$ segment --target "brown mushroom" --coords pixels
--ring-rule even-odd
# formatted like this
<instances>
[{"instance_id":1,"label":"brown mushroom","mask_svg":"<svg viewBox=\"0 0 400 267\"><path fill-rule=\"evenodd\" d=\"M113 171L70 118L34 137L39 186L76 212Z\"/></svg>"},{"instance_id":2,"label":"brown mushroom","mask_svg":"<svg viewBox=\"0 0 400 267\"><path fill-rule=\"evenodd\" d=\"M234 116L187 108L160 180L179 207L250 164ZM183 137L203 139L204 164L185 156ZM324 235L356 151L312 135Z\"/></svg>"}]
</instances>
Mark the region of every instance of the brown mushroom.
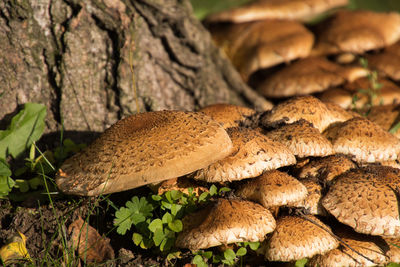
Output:
<instances>
[{"instance_id":1,"label":"brown mushroom","mask_svg":"<svg viewBox=\"0 0 400 267\"><path fill-rule=\"evenodd\" d=\"M328 192L322 200L322 204L326 210L334 216L341 222L352 227L356 232L374 235L379 235L389 237L400 237L400 222L398 205L399 205L396 191L400 184L400 170L389 167L379 166L372 166L359 169L351 170L343 174L336 178L334 184L330 187Z\"/></svg>"},{"instance_id":2,"label":"brown mushroom","mask_svg":"<svg viewBox=\"0 0 400 267\"><path fill-rule=\"evenodd\" d=\"M321 57L309 57L295 62L280 70L268 77L259 84L257 90L263 95L268 98L279 98L300 95L305 95L324 91L330 87L338 86L346 81L353 81L361 77L368 75L368 71L363 68L355 66L349 66L345 67Z\"/></svg>"},{"instance_id":3,"label":"brown mushroom","mask_svg":"<svg viewBox=\"0 0 400 267\"><path fill-rule=\"evenodd\" d=\"M299 201L305 198L307 194L307 190L305 186L293 177L284 172L273 170L264 173L258 177L246 180L245 183L239 185L235 193L239 197L259 203L266 208L285 205L289 202Z\"/></svg>"},{"instance_id":4,"label":"brown mushroom","mask_svg":"<svg viewBox=\"0 0 400 267\"><path fill-rule=\"evenodd\" d=\"M225 130L216 122L207 116L201 113L177 111L160 111L139 114L125 118L112 126L82 152L76 154L64 162L56 177L56 182L60 190L68 194L85 195L91 196L127 190L147 184L166 180L187 174L228 156L233 148L231 140Z\"/></svg>"},{"instance_id":5,"label":"brown mushroom","mask_svg":"<svg viewBox=\"0 0 400 267\"><path fill-rule=\"evenodd\" d=\"M221 124L225 129L232 127L240 127L240 122L244 121L247 117L252 115L256 113L256 111L252 109L246 107L235 105L229 104L225 104L219 103L221 104L215 104L207 106L197 111L204 113L209 116L214 120Z\"/></svg>"},{"instance_id":6,"label":"brown mushroom","mask_svg":"<svg viewBox=\"0 0 400 267\"><path fill-rule=\"evenodd\" d=\"M296 216L284 216L277 219L276 228L271 237L266 241L265 254L265 259L272 261L293 261L304 258L313 256L317 254L322 254L337 247L339 243L330 233L330 228L315 217L307 214L306 219Z\"/></svg>"},{"instance_id":7,"label":"brown mushroom","mask_svg":"<svg viewBox=\"0 0 400 267\"><path fill-rule=\"evenodd\" d=\"M284 62L288 62L297 58L302 58L307 57L312 47L314 40L313 34L301 24L293 21L270 20L261 21L221 26L210 27L211 34L218 45L223 48L229 58L245 80L254 72L259 69L270 67Z\"/></svg>"},{"instance_id":8,"label":"brown mushroom","mask_svg":"<svg viewBox=\"0 0 400 267\"><path fill-rule=\"evenodd\" d=\"M183 230L178 234L175 246L182 248L188 248L192 250L197 250L227 244L238 242L252 242L263 241L266 235L275 229L276 223L270 211L258 204L249 201L237 200L218 199L216 202L210 204L206 207L194 213L186 215L183 219Z\"/></svg>"},{"instance_id":9,"label":"brown mushroom","mask_svg":"<svg viewBox=\"0 0 400 267\"><path fill-rule=\"evenodd\" d=\"M400 122L400 105L398 104L394 104L390 105L385 105L372 107L367 115L367 118L371 121L383 128L384 130L389 131ZM400 137L400 128L398 128L398 129L391 133L398 138Z\"/></svg>"},{"instance_id":10,"label":"brown mushroom","mask_svg":"<svg viewBox=\"0 0 400 267\"><path fill-rule=\"evenodd\" d=\"M191 175L194 179L203 180L210 182L219 182L240 180L258 176L268 170L272 170L284 166L295 164L296 160L292 152L285 146L268 138L262 134L255 130L244 128L230 128L226 130L233 142L234 150L233 154L206 167L197 171Z\"/></svg>"},{"instance_id":11,"label":"brown mushroom","mask_svg":"<svg viewBox=\"0 0 400 267\"><path fill-rule=\"evenodd\" d=\"M328 10L333 8L347 5L348 0L273 0L256 0L239 7L224 11L212 14L205 19L209 22L225 21L229 21L237 23L257 20L274 19L299 20L306 20L325 12Z\"/></svg>"},{"instance_id":12,"label":"brown mushroom","mask_svg":"<svg viewBox=\"0 0 400 267\"><path fill-rule=\"evenodd\" d=\"M283 125L278 128L265 133L267 137L275 141L283 144L288 147L293 154L298 157L321 156L327 156L333 154L334 152L332 145L321 133L308 122L303 119L290 124Z\"/></svg>"},{"instance_id":13,"label":"brown mushroom","mask_svg":"<svg viewBox=\"0 0 400 267\"><path fill-rule=\"evenodd\" d=\"M320 30L317 34L318 41L316 44L312 54L319 55L333 54L343 52L350 52L360 54L366 51L382 48L395 43L400 37L400 16L397 12L385 13L379 13L371 11L357 10L353 11L347 10L343 10L338 12L330 19L320 25Z\"/></svg>"},{"instance_id":14,"label":"brown mushroom","mask_svg":"<svg viewBox=\"0 0 400 267\"><path fill-rule=\"evenodd\" d=\"M399 139L367 119L360 117L356 117L345 122L332 124L323 134L332 142L334 150L338 153L341 153L347 155L351 155L354 160L360 162L377 162L382 161L395 160L400 152L400 143Z\"/></svg>"}]
</instances>

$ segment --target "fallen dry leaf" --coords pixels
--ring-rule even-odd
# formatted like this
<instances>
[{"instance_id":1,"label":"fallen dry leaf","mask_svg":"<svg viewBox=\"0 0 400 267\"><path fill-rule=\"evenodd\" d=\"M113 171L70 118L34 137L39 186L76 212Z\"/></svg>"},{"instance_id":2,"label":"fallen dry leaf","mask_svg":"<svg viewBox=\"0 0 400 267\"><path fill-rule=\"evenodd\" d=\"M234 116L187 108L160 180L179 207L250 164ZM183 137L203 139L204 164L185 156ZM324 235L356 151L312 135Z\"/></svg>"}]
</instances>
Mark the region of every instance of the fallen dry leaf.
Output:
<instances>
[{"instance_id":1,"label":"fallen dry leaf","mask_svg":"<svg viewBox=\"0 0 400 267\"><path fill-rule=\"evenodd\" d=\"M102 262L110 259L114 259L114 252L112 248L109 243L109 239L101 236L95 229L89 225L79 217L78 219L71 223L68 229L73 246L78 252L80 258L88 263L98 262Z\"/></svg>"}]
</instances>

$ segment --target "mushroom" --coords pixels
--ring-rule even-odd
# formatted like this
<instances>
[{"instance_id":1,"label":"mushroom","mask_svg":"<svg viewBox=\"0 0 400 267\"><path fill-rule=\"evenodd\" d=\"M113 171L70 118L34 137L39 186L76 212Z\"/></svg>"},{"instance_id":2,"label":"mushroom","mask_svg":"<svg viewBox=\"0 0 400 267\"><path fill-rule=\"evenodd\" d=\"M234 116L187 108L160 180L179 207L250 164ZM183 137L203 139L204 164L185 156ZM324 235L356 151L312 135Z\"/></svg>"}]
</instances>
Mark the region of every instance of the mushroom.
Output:
<instances>
[{"instance_id":1,"label":"mushroom","mask_svg":"<svg viewBox=\"0 0 400 267\"><path fill-rule=\"evenodd\" d=\"M337 122L343 122L348 120L354 117L360 117L360 114L357 113L353 111L346 110L337 104L330 102L326 102L324 103L330 112L332 120L332 123Z\"/></svg>"},{"instance_id":2,"label":"mushroom","mask_svg":"<svg viewBox=\"0 0 400 267\"><path fill-rule=\"evenodd\" d=\"M346 81L353 81L358 78L367 76L369 72L365 69L357 66L347 66L345 67L321 57L311 57L299 60L285 67L263 80L258 86L258 91L267 98L279 98L300 95L305 95L324 91L330 87L338 86Z\"/></svg>"},{"instance_id":3,"label":"mushroom","mask_svg":"<svg viewBox=\"0 0 400 267\"><path fill-rule=\"evenodd\" d=\"M373 86L368 78L360 78L353 82L342 85L342 89L332 88L334 89L329 89L321 94L320 99L325 102L333 102L345 109L354 108L361 109L366 106L371 104L373 106L386 105L400 102L400 89L397 85L390 81L382 78L378 79L377 84L380 84L379 88L373 88Z\"/></svg>"},{"instance_id":4,"label":"mushroom","mask_svg":"<svg viewBox=\"0 0 400 267\"><path fill-rule=\"evenodd\" d=\"M352 157L354 161L361 162L371 162L395 160L400 152L400 140L377 125L367 119L360 117L356 117L345 122L332 124L323 134L332 142L335 152L353 156Z\"/></svg>"},{"instance_id":5,"label":"mushroom","mask_svg":"<svg viewBox=\"0 0 400 267\"><path fill-rule=\"evenodd\" d=\"M302 258L311 257L317 254L322 254L337 247L339 244L337 240L330 234L331 230L330 228L315 217L311 215L306 215L307 219L296 216L284 216L277 219L276 228L270 238L266 241L265 252L265 259L272 261L295 261Z\"/></svg>"},{"instance_id":6,"label":"mushroom","mask_svg":"<svg viewBox=\"0 0 400 267\"><path fill-rule=\"evenodd\" d=\"M357 232L366 234L377 235L388 237L400 237L400 226L398 194L395 190L400 186L400 170L388 167L378 165L351 170L337 177L327 193L322 200L322 204L326 210L336 218L340 222L350 226Z\"/></svg>"},{"instance_id":7,"label":"mushroom","mask_svg":"<svg viewBox=\"0 0 400 267\"><path fill-rule=\"evenodd\" d=\"M386 253L386 254L388 257L388 262L400 263L400 239L398 238L384 238L385 242L388 244L389 248L389 249Z\"/></svg>"},{"instance_id":8,"label":"mushroom","mask_svg":"<svg viewBox=\"0 0 400 267\"><path fill-rule=\"evenodd\" d=\"M239 127L241 122L242 122L248 117L255 114L257 112L254 110L249 108L236 105L229 104L225 104L219 103L221 104L215 104L207 106L197 111L204 113L209 116L214 120L221 124L225 129L232 127Z\"/></svg>"},{"instance_id":9,"label":"mushroom","mask_svg":"<svg viewBox=\"0 0 400 267\"><path fill-rule=\"evenodd\" d=\"M261 119L261 124L267 127L272 124L275 124L280 122L291 123L303 119L313 124L313 126L321 132L327 128L332 121L331 113L323 102L312 96L300 96L291 98L273 107L272 110L266 112Z\"/></svg>"},{"instance_id":10,"label":"mushroom","mask_svg":"<svg viewBox=\"0 0 400 267\"><path fill-rule=\"evenodd\" d=\"M272 140L255 130L244 128L230 128L226 130L233 142L234 152L229 156L212 164L205 168L198 170L191 175L194 179L203 180L209 182L220 182L240 180L255 177L260 175L267 170L272 170L284 166L295 164L296 160L292 152L282 144Z\"/></svg>"},{"instance_id":11,"label":"mushroom","mask_svg":"<svg viewBox=\"0 0 400 267\"><path fill-rule=\"evenodd\" d=\"M284 62L288 62L297 58L303 58L308 56L314 41L314 37L311 32L301 24L294 21L272 20L249 22L248 23L209 27L211 33L218 46L223 48L227 55L231 60L234 66L238 69L244 80L248 80L249 76L254 72L259 69L270 67Z\"/></svg>"},{"instance_id":12,"label":"mushroom","mask_svg":"<svg viewBox=\"0 0 400 267\"><path fill-rule=\"evenodd\" d=\"M313 55L318 55L335 54L343 52L349 52L359 54L365 53L365 51L377 49L393 44L400 39L400 16L397 12L383 13L361 10L352 11L348 10L343 10L338 12L330 19L321 24L317 36L318 41L315 46L312 52Z\"/></svg>"},{"instance_id":13,"label":"mushroom","mask_svg":"<svg viewBox=\"0 0 400 267\"><path fill-rule=\"evenodd\" d=\"M367 118L371 121L383 128L384 130L389 131L396 125L400 122L400 105L398 104L393 104L391 105L385 105L372 107L367 115ZM399 127L396 131L391 133L398 138L400 137L400 128Z\"/></svg>"},{"instance_id":14,"label":"mushroom","mask_svg":"<svg viewBox=\"0 0 400 267\"><path fill-rule=\"evenodd\" d=\"M239 7L224 11L212 14L206 18L206 21L211 22L228 21L237 23L257 20L274 19L299 20L307 20L328 10L333 8L347 5L348 0L269 0L256 0Z\"/></svg>"},{"instance_id":15,"label":"mushroom","mask_svg":"<svg viewBox=\"0 0 400 267\"><path fill-rule=\"evenodd\" d=\"M327 156L335 153L331 143L315 128L308 122L303 119L290 124L283 125L278 128L265 133L267 137L275 141L283 144L289 148L292 153L296 156L301 158L305 157L314 156Z\"/></svg>"},{"instance_id":16,"label":"mushroom","mask_svg":"<svg viewBox=\"0 0 400 267\"><path fill-rule=\"evenodd\" d=\"M343 226L333 232L348 246L342 244L338 247L322 255L315 255L307 264L310 266L328 267L345 266L351 267L366 266L375 266L377 265L382 266L388 262L385 255L384 251L375 243L376 239L370 236L358 234L350 229L343 229Z\"/></svg>"},{"instance_id":17,"label":"mushroom","mask_svg":"<svg viewBox=\"0 0 400 267\"><path fill-rule=\"evenodd\" d=\"M311 179L302 179L301 182L306 188L307 190L307 197L301 200L289 202L287 205L288 207L303 208L310 214L317 215L321 215L326 216L327 214L321 203L322 195L322 190L323 190L322 186L313 180Z\"/></svg>"},{"instance_id":18,"label":"mushroom","mask_svg":"<svg viewBox=\"0 0 400 267\"><path fill-rule=\"evenodd\" d=\"M375 69L379 72L380 76L387 76L392 79L398 81L400 80L400 55L395 54L387 51L383 51L385 52L379 53L366 55L365 57L367 60L370 67L370 68Z\"/></svg>"},{"instance_id":19,"label":"mushroom","mask_svg":"<svg viewBox=\"0 0 400 267\"><path fill-rule=\"evenodd\" d=\"M238 242L252 242L263 241L266 235L274 230L276 225L275 220L269 210L258 204L249 201L230 199L219 199L215 202L210 204L206 207L194 213L186 215L183 219L183 230L178 234L175 245L181 248L187 248L193 250L197 250L227 244Z\"/></svg>"},{"instance_id":20,"label":"mushroom","mask_svg":"<svg viewBox=\"0 0 400 267\"><path fill-rule=\"evenodd\" d=\"M303 199L307 196L307 190L305 186L293 177L284 172L276 170L264 172L261 176L255 178L249 179L237 186L235 193L238 197L259 203L267 208L286 205L288 202L299 201Z\"/></svg>"},{"instance_id":21,"label":"mushroom","mask_svg":"<svg viewBox=\"0 0 400 267\"><path fill-rule=\"evenodd\" d=\"M355 163L351 160L350 160L348 156L337 154L329 156L320 158L313 159L308 163L299 169L296 177L300 179L310 178L315 179L322 182L328 182L333 180L337 176L349 170L357 167Z\"/></svg>"},{"instance_id":22,"label":"mushroom","mask_svg":"<svg viewBox=\"0 0 400 267\"><path fill-rule=\"evenodd\" d=\"M68 194L85 195L91 196L127 190L147 184L170 179L190 173L198 169L203 168L229 155L233 148L231 140L225 130L216 122L207 116L201 113L177 111L156 111L131 116L119 121L104 132L101 136L85 149L65 161L61 167L56 177L56 182L61 191Z\"/></svg>"}]
</instances>

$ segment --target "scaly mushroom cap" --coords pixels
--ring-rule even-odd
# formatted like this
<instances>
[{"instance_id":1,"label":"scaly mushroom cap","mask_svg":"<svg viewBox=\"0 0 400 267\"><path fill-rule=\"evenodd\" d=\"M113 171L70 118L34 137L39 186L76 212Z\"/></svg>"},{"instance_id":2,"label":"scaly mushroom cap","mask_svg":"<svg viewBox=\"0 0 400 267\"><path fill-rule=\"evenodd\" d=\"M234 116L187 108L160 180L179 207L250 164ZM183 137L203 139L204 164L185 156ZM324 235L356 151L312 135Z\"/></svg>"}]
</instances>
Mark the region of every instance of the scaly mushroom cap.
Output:
<instances>
[{"instance_id":1,"label":"scaly mushroom cap","mask_svg":"<svg viewBox=\"0 0 400 267\"><path fill-rule=\"evenodd\" d=\"M268 138L262 134L255 130L244 128L229 128L227 131L233 143L234 151L231 155L208 166L195 172L192 176L195 179L204 180L208 182L219 182L240 180L255 177L261 175L264 171L276 169L285 166L295 164L296 160L292 152L285 146Z\"/></svg>"},{"instance_id":2,"label":"scaly mushroom cap","mask_svg":"<svg viewBox=\"0 0 400 267\"><path fill-rule=\"evenodd\" d=\"M250 116L256 113L256 111L252 109L245 107L229 104L215 104L204 107L198 111L203 113L210 117L214 120L221 124L225 129L232 127L240 127L240 122L245 120L247 116Z\"/></svg>"},{"instance_id":3,"label":"scaly mushroom cap","mask_svg":"<svg viewBox=\"0 0 400 267\"><path fill-rule=\"evenodd\" d=\"M329 267L344 266L352 267L367 266L375 266L377 265L382 266L388 262L382 249L374 242L374 238L370 236L355 233L352 231L349 230L336 232L334 233L341 238L343 242L358 252L365 256L363 257L347 247L342 245L337 248L330 251L323 255L316 255L308 262L309 266ZM371 261L365 258L366 257L373 261Z\"/></svg>"},{"instance_id":4,"label":"scaly mushroom cap","mask_svg":"<svg viewBox=\"0 0 400 267\"><path fill-rule=\"evenodd\" d=\"M341 222L350 226L356 231L361 233L391 237L400 237L400 222L398 205L399 205L395 190L400 186L400 170L389 167L381 166L373 166L349 171L336 178L334 184L330 187L329 191L322 200L322 206Z\"/></svg>"},{"instance_id":5,"label":"scaly mushroom cap","mask_svg":"<svg viewBox=\"0 0 400 267\"><path fill-rule=\"evenodd\" d=\"M300 169L297 176L299 179L312 178L317 179L322 182L327 182L333 180L337 176L349 170L357 167L355 163L346 156L338 154L333 155L321 158L317 158L312 160Z\"/></svg>"},{"instance_id":6,"label":"scaly mushroom cap","mask_svg":"<svg viewBox=\"0 0 400 267\"><path fill-rule=\"evenodd\" d=\"M293 21L283 21L268 20L262 21L214 27L210 28L211 33L218 46L223 47L227 55L231 60L233 64L239 71L245 80L256 70L273 66L284 62L288 62L297 58L302 58L307 57L312 47L314 40L313 34L301 24Z\"/></svg>"},{"instance_id":7,"label":"scaly mushroom cap","mask_svg":"<svg viewBox=\"0 0 400 267\"><path fill-rule=\"evenodd\" d=\"M387 13L378 13L370 11L359 10L355 11L344 10L336 13L332 18L321 24L320 32L317 35L318 41L312 53L316 55L331 54L343 52L350 52L360 54L366 51L381 48L395 43L400 37L400 14L395 12Z\"/></svg>"},{"instance_id":8,"label":"scaly mushroom cap","mask_svg":"<svg viewBox=\"0 0 400 267\"><path fill-rule=\"evenodd\" d=\"M399 139L367 119L360 117L356 117L345 122L332 124L323 134L332 142L334 150L338 153L340 153L352 156L355 161L362 162L371 162L395 160L400 152L400 143Z\"/></svg>"},{"instance_id":9,"label":"scaly mushroom cap","mask_svg":"<svg viewBox=\"0 0 400 267\"><path fill-rule=\"evenodd\" d=\"M307 190L305 186L293 177L284 172L276 170L265 172L265 173L258 177L247 180L245 183L241 184L235 192L235 194L239 197L257 202L267 208L272 207L286 205L288 202L299 201L303 199L307 196Z\"/></svg>"},{"instance_id":10,"label":"scaly mushroom cap","mask_svg":"<svg viewBox=\"0 0 400 267\"><path fill-rule=\"evenodd\" d=\"M307 195L305 199L297 201L290 202L286 205L289 207L303 208L307 210L310 214L317 215L322 215L326 217L327 213L322 206L321 202L322 196L322 186L317 183L311 179L304 179L300 182L306 187L307 191Z\"/></svg>"},{"instance_id":11,"label":"scaly mushroom cap","mask_svg":"<svg viewBox=\"0 0 400 267\"><path fill-rule=\"evenodd\" d=\"M367 118L387 131L391 130L400 120L400 105L398 104L392 104L394 105L390 105L376 106L371 108L369 113L367 114ZM393 133L397 138L400 138L400 128Z\"/></svg>"},{"instance_id":12,"label":"scaly mushroom cap","mask_svg":"<svg viewBox=\"0 0 400 267\"><path fill-rule=\"evenodd\" d=\"M252 242L263 241L266 235L274 230L276 225L275 220L269 210L258 204L249 201L239 200L218 199L216 202L211 204L197 212L187 215L183 219L183 231L178 234L175 245L181 248L187 248L193 250L197 250L227 244L238 242Z\"/></svg>"},{"instance_id":13,"label":"scaly mushroom cap","mask_svg":"<svg viewBox=\"0 0 400 267\"><path fill-rule=\"evenodd\" d=\"M268 132L264 134L269 138L275 141L283 144L288 147L295 156L302 158L302 157L317 156L327 156L335 153L334 152L332 145L317 129L312 126L312 124L302 119L293 123L284 125L278 128Z\"/></svg>"},{"instance_id":14,"label":"scaly mushroom cap","mask_svg":"<svg viewBox=\"0 0 400 267\"><path fill-rule=\"evenodd\" d=\"M318 95L318 98L326 104L327 103L331 103L335 104L339 106L343 109L345 109L356 108L355 103L353 103L353 93L348 91L348 90L341 88L330 88Z\"/></svg>"},{"instance_id":15,"label":"scaly mushroom cap","mask_svg":"<svg viewBox=\"0 0 400 267\"><path fill-rule=\"evenodd\" d=\"M283 68L261 82L257 89L263 95L268 98L277 98L311 94L324 91L330 87L338 86L346 81L353 81L357 78L364 77L368 74L368 71L360 67L344 67L338 64L331 62L324 58L320 57L309 57L295 62L286 67Z\"/></svg>"},{"instance_id":16,"label":"scaly mushroom cap","mask_svg":"<svg viewBox=\"0 0 400 267\"><path fill-rule=\"evenodd\" d=\"M159 111L139 114L131 116L119 121L104 132L101 136L85 149L65 161L56 177L56 182L60 190L68 194L85 195L91 196L127 190L147 184L166 180L187 174L204 167L229 155L233 148L231 140L225 130L216 122L202 113L177 111Z\"/></svg>"},{"instance_id":17,"label":"scaly mushroom cap","mask_svg":"<svg viewBox=\"0 0 400 267\"><path fill-rule=\"evenodd\" d=\"M327 128L332 121L331 114L325 104L316 98L312 96L298 96L300 97L295 97L281 103L275 106L272 110L267 112L263 117L261 123L266 126L279 122L283 121L287 123L291 123L303 119L313 124L313 126L321 132Z\"/></svg>"},{"instance_id":18,"label":"scaly mushroom cap","mask_svg":"<svg viewBox=\"0 0 400 267\"><path fill-rule=\"evenodd\" d=\"M318 226L302 217L292 216L287 216L277 219L276 228L271 237L267 241L265 255L265 259L272 261L293 261L307 257L311 257L317 254L322 254L337 247L339 242L325 230L331 231L329 227L313 216L309 215L306 217L320 225Z\"/></svg>"},{"instance_id":19,"label":"scaly mushroom cap","mask_svg":"<svg viewBox=\"0 0 400 267\"><path fill-rule=\"evenodd\" d=\"M228 10L212 14L206 18L206 21L213 22L228 21L238 23L258 20L271 19L302 20L309 19L316 15L323 13L332 8L348 5L348 0L269 0L256 0L258 1L253 1L242 6Z\"/></svg>"},{"instance_id":20,"label":"scaly mushroom cap","mask_svg":"<svg viewBox=\"0 0 400 267\"><path fill-rule=\"evenodd\" d=\"M342 122L346 121L355 117L360 117L360 114L357 113L353 111L349 111L344 109L340 106L334 103L330 102L325 102L326 107L327 107L331 114L332 122L333 123L338 122Z\"/></svg>"}]
</instances>

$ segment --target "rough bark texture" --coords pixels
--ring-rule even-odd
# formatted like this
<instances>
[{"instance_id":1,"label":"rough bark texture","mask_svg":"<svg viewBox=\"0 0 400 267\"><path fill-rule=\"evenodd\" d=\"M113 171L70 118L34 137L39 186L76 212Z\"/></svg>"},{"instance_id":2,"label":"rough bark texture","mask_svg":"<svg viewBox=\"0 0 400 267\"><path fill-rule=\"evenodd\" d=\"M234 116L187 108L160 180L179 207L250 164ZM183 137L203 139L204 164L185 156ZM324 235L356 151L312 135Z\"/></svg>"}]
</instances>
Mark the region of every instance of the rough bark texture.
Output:
<instances>
[{"instance_id":1,"label":"rough bark texture","mask_svg":"<svg viewBox=\"0 0 400 267\"><path fill-rule=\"evenodd\" d=\"M137 109L133 84L137 89L137 98L141 112L150 110L175 109L193 110L206 105L218 102L227 102L247 105L259 108L265 108L270 104L255 93L243 83L229 62L212 43L209 35L199 22L191 15L191 8L187 0L0 0L0 107L0 127L4 128L10 116L17 111L18 106L26 102L39 102L48 106L47 132L58 131L62 120L66 131L102 131L123 116L135 113Z\"/></svg>"}]
</instances>

